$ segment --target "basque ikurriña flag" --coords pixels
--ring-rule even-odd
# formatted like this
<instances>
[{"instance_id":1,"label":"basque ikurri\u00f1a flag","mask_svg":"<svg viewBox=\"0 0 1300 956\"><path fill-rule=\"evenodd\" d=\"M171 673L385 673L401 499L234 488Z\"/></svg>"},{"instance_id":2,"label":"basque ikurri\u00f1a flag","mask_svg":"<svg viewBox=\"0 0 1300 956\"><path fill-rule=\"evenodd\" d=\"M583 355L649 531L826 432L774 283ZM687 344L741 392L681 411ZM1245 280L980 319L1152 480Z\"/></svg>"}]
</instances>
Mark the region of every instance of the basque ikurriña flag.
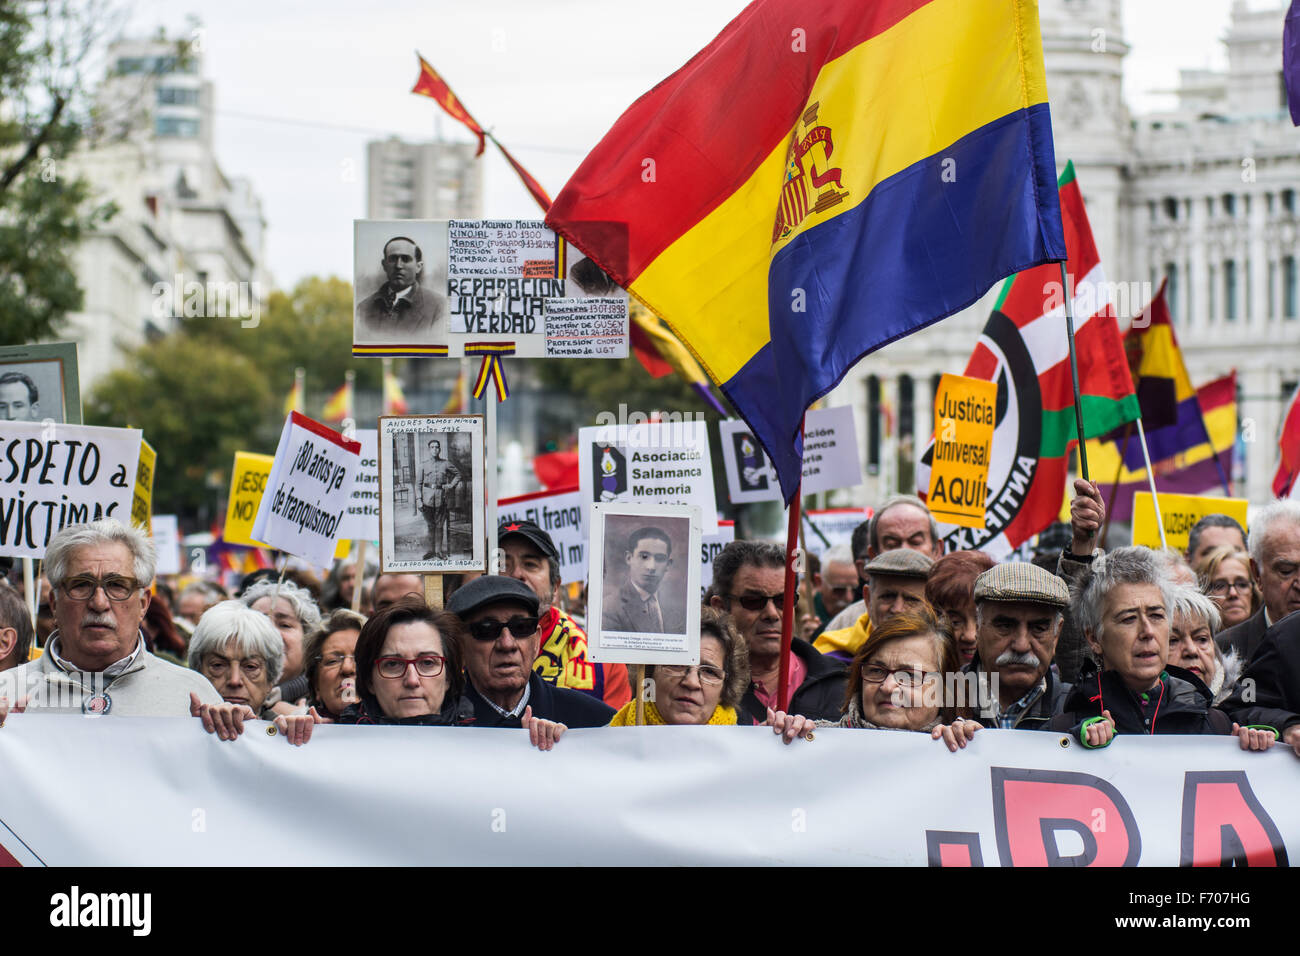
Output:
<instances>
[{"instance_id":1,"label":"basque ikurri\u00f1a flag","mask_svg":"<svg viewBox=\"0 0 1300 956\"><path fill-rule=\"evenodd\" d=\"M811 402L829 392L863 355L974 303L997 280L1022 269L1065 258L1037 9L1034 0L756 0L685 66L631 105L558 195L546 221L663 319L722 389L768 452L788 501L799 483L802 456L801 419Z\"/></svg>"}]
</instances>

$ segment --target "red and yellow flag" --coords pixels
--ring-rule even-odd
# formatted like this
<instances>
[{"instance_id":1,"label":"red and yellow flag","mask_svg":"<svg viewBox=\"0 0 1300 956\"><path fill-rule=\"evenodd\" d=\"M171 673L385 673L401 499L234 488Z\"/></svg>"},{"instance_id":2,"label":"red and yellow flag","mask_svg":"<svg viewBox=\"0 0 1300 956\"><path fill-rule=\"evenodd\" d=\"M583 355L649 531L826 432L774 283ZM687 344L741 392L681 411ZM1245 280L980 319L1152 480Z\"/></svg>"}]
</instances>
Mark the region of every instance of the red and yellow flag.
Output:
<instances>
[{"instance_id":1,"label":"red and yellow flag","mask_svg":"<svg viewBox=\"0 0 1300 956\"><path fill-rule=\"evenodd\" d=\"M350 377L342 387L333 394L326 404L323 411L323 420L327 422L340 422L349 418L355 418L353 410L353 383Z\"/></svg>"},{"instance_id":2,"label":"red and yellow flag","mask_svg":"<svg viewBox=\"0 0 1300 956\"><path fill-rule=\"evenodd\" d=\"M462 123L478 137L479 145L475 156L481 156L484 151L487 133L469 113L447 84L428 62L417 52L421 72L411 92L427 96L437 101L446 113Z\"/></svg>"},{"instance_id":3,"label":"red and yellow flag","mask_svg":"<svg viewBox=\"0 0 1300 956\"><path fill-rule=\"evenodd\" d=\"M408 413L409 407L406 400L397 375L390 371L384 373L383 390L383 415L404 415Z\"/></svg>"}]
</instances>

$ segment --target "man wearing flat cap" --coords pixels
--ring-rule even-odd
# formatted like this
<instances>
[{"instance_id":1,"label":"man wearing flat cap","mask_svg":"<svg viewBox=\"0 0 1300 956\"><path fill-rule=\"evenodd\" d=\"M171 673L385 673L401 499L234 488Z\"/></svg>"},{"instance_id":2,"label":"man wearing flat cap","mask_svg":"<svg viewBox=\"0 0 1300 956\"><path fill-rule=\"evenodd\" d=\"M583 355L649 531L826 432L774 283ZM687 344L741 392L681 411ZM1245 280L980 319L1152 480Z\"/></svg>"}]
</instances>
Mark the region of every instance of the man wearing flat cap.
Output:
<instances>
[{"instance_id":1,"label":"man wearing flat cap","mask_svg":"<svg viewBox=\"0 0 1300 956\"><path fill-rule=\"evenodd\" d=\"M935 561L927 554L917 550L899 548L879 554L867 562L864 567L867 582L862 591L866 610L851 627L823 632L814 642L815 649L850 664L858 649L866 642L872 628L901 613L918 609L926 603L924 594L926 582Z\"/></svg>"},{"instance_id":2,"label":"man wearing flat cap","mask_svg":"<svg viewBox=\"0 0 1300 956\"><path fill-rule=\"evenodd\" d=\"M445 606L465 624L470 637L463 653L468 681L465 697L475 708L475 726L520 728L525 714L562 724L569 728L606 726L616 711L607 705L580 692L547 684L533 669L539 646L539 598L525 583L504 575L486 575L470 581L456 590Z\"/></svg>"},{"instance_id":3,"label":"man wearing flat cap","mask_svg":"<svg viewBox=\"0 0 1300 956\"><path fill-rule=\"evenodd\" d=\"M1026 561L998 564L975 579L974 594L978 630L975 657L962 670L978 674L977 686L992 691L980 703L979 719L985 726L1007 729L1045 729L1049 720L1062 709L1070 685L1060 681L1050 670L1069 597L1064 580Z\"/></svg>"}]
</instances>

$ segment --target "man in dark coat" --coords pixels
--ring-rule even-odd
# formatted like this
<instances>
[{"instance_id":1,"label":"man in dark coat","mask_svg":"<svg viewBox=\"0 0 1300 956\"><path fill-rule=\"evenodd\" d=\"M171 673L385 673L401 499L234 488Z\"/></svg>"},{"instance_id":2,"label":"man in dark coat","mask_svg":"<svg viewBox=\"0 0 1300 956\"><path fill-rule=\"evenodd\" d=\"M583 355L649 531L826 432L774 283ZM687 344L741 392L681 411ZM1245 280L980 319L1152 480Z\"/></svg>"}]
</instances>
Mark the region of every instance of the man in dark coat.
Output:
<instances>
[{"instance_id":1,"label":"man in dark coat","mask_svg":"<svg viewBox=\"0 0 1300 956\"><path fill-rule=\"evenodd\" d=\"M1282 740L1300 756L1300 613L1293 613L1266 630L1259 644L1254 657L1246 668L1235 692L1221 706L1242 726L1271 726L1279 732Z\"/></svg>"}]
</instances>

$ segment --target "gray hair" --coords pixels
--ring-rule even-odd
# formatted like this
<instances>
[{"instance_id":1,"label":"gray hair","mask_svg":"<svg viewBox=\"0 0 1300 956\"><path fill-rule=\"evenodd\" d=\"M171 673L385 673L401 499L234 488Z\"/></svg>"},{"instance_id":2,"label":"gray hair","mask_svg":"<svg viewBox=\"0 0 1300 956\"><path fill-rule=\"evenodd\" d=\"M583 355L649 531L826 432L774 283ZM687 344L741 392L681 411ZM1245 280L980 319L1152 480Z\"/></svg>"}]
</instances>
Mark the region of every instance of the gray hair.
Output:
<instances>
[{"instance_id":1,"label":"gray hair","mask_svg":"<svg viewBox=\"0 0 1300 956\"><path fill-rule=\"evenodd\" d=\"M12 653L13 662L15 666L26 663L35 636L32 618L22 596L6 582L0 582L0 628L13 628L17 634L15 647Z\"/></svg>"},{"instance_id":2,"label":"gray hair","mask_svg":"<svg viewBox=\"0 0 1300 956\"><path fill-rule=\"evenodd\" d=\"M183 588L178 596L178 600L193 594L199 595L214 604L226 599L226 595L214 585L205 581L195 581Z\"/></svg>"},{"instance_id":3,"label":"gray hair","mask_svg":"<svg viewBox=\"0 0 1300 956\"><path fill-rule=\"evenodd\" d=\"M1220 629L1222 619L1219 609L1213 600L1198 589L1183 585L1175 585L1174 590L1172 615L1195 617L1201 619L1209 628L1212 634Z\"/></svg>"},{"instance_id":4,"label":"gray hair","mask_svg":"<svg viewBox=\"0 0 1300 956\"><path fill-rule=\"evenodd\" d=\"M226 600L215 605L204 613L196 626L188 647L188 663L190 668L200 672L204 657L209 653L224 652L228 643L233 641L239 654L260 656L265 660L271 687L278 683L284 667L284 640L268 616L254 610L239 600Z\"/></svg>"},{"instance_id":5,"label":"gray hair","mask_svg":"<svg viewBox=\"0 0 1300 956\"><path fill-rule=\"evenodd\" d=\"M903 494L890 496L873 515L869 522L868 533L869 547L879 553L880 549L878 527L878 522L888 510L901 505L909 505L919 510L926 515L929 520L931 541L935 543L939 541L938 525L924 501L915 495Z\"/></svg>"},{"instance_id":6,"label":"gray hair","mask_svg":"<svg viewBox=\"0 0 1300 956\"><path fill-rule=\"evenodd\" d=\"M854 565L854 557L851 548L848 544L838 544L825 551L821 556L823 570L827 569L831 563Z\"/></svg>"},{"instance_id":7,"label":"gray hair","mask_svg":"<svg viewBox=\"0 0 1300 956\"><path fill-rule=\"evenodd\" d=\"M1097 557L1092 563L1091 574L1080 590L1072 606L1072 615L1081 631L1101 639L1105 599L1114 587L1124 584L1150 584L1158 587L1167 613L1174 613L1176 587L1170 579L1165 558L1160 553L1141 546L1119 547Z\"/></svg>"},{"instance_id":8,"label":"gray hair","mask_svg":"<svg viewBox=\"0 0 1300 956\"><path fill-rule=\"evenodd\" d=\"M286 580L278 584L278 597L287 600L293 607L305 637L321 627L321 613L310 592L290 581ZM270 612L275 613L274 600L277 595L277 581L269 578L257 582L242 594L239 599L244 605L251 608L257 601L264 597L272 598L273 604Z\"/></svg>"},{"instance_id":9,"label":"gray hair","mask_svg":"<svg viewBox=\"0 0 1300 956\"><path fill-rule=\"evenodd\" d=\"M1265 539L1279 522L1288 522L1300 526L1300 501L1286 499L1273 502L1261 509L1250 523L1248 539L1248 551L1258 567L1262 569L1265 563L1263 553Z\"/></svg>"},{"instance_id":10,"label":"gray hair","mask_svg":"<svg viewBox=\"0 0 1300 956\"><path fill-rule=\"evenodd\" d=\"M45 557L45 572L53 588L58 588L65 580L71 555L81 548L118 543L125 545L131 553L133 561L133 575L142 587L148 587L155 577L156 549L150 537L144 530L126 525L113 518L104 518L95 521L67 526L55 534L47 547Z\"/></svg>"}]
</instances>

